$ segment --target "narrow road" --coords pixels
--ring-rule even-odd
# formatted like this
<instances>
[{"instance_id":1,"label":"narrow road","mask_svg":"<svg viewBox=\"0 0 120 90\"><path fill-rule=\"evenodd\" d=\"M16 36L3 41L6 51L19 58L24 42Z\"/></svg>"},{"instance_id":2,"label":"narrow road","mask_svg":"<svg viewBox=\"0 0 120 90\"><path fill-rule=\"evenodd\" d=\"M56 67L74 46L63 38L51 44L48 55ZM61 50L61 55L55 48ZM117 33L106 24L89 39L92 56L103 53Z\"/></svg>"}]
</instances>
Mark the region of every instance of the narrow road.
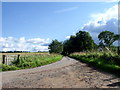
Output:
<instances>
[{"instance_id":1,"label":"narrow road","mask_svg":"<svg viewBox=\"0 0 120 90\"><path fill-rule=\"evenodd\" d=\"M76 60L68 57L63 57L63 59L59 61L52 64L47 65L31 69L19 70L14 71L10 71L2 72L2 87L5 88L120 88L120 78L114 76L106 73L100 72L89 67L87 65Z\"/></svg>"}]
</instances>

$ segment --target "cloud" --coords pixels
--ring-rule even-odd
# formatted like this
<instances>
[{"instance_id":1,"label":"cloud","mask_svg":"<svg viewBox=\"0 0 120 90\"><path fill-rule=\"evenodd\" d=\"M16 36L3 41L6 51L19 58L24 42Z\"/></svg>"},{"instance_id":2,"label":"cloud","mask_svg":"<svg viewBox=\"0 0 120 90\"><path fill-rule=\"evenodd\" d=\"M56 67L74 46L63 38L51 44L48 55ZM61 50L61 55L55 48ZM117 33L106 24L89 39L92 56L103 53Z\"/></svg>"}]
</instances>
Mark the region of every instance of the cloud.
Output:
<instances>
[{"instance_id":1,"label":"cloud","mask_svg":"<svg viewBox=\"0 0 120 90\"><path fill-rule=\"evenodd\" d=\"M49 38L47 39L35 38L31 39L28 39L27 41L28 43L41 44L48 44L50 40Z\"/></svg>"},{"instance_id":2,"label":"cloud","mask_svg":"<svg viewBox=\"0 0 120 90\"><path fill-rule=\"evenodd\" d=\"M0 40L0 44L1 48L0 46L0 51L48 51L48 46L50 42L50 41L49 37L48 39L35 38L29 39L25 39L25 37L21 37L17 39L18 38L10 37L1 37Z\"/></svg>"},{"instance_id":3,"label":"cloud","mask_svg":"<svg viewBox=\"0 0 120 90\"><path fill-rule=\"evenodd\" d=\"M71 35L67 36L66 35L66 39L70 39L70 37ZM77 34L74 32L71 34L75 36Z\"/></svg>"},{"instance_id":4,"label":"cloud","mask_svg":"<svg viewBox=\"0 0 120 90\"><path fill-rule=\"evenodd\" d=\"M107 2L119 2L119 0L106 0L108 1L104 0Z\"/></svg>"},{"instance_id":5,"label":"cloud","mask_svg":"<svg viewBox=\"0 0 120 90\"><path fill-rule=\"evenodd\" d=\"M71 36L66 36L66 39L69 39L70 37Z\"/></svg>"},{"instance_id":6,"label":"cloud","mask_svg":"<svg viewBox=\"0 0 120 90\"><path fill-rule=\"evenodd\" d=\"M63 9L56 11L54 12L57 13L62 13L66 12L73 11L79 8L76 6L74 7Z\"/></svg>"},{"instance_id":7,"label":"cloud","mask_svg":"<svg viewBox=\"0 0 120 90\"><path fill-rule=\"evenodd\" d=\"M48 46L35 45L32 45L33 49L32 51L48 51Z\"/></svg>"},{"instance_id":8,"label":"cloud","mask_svg":"<svg viewBox=\"0 0 120 90\"><path fill-rule=\"evenodd\" d=\"M118 5L116 5L108 9L103 13L99 13L91 14L91 19L88 23L84 24L84 27L83 25L82 30L84 30L90 32L91 36L92 36L96 43L98 43L98 37L99 33L106 30L114 32L116 35L118 32Z\"/></svg>"}]
</instances>

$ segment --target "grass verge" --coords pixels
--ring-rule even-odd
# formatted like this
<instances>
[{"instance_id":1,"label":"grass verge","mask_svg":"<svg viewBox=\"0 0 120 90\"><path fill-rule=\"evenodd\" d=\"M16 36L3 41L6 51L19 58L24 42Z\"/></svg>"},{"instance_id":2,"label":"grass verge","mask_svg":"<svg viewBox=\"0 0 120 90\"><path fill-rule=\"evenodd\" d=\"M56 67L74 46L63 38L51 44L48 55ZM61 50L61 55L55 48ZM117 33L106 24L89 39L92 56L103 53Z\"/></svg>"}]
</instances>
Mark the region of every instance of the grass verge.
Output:
<instances>
[{"instance_id":1,"label":"grass verge","mask_svg":"<svg viewBox=\"0 0 120 90\"><path fill-rule=\"evenodd\" d=\"M25 69L32 68L45 65L50 64L57 61L61 60L63 56L61 55L54 54L48 55L50 54L47 54L43 55L22 55L19 60L16 60L12 62L12 65L8 65L2 64L2 71L7 71L14 70Z\"/></svg>"},{"instance_id":2,"label":"grass verge","mask_svg":"<svg viewBox=\"0 0 120 90\"><path fill-rule=\"evenodd\" d=\"M74 53L70 55L70 57L78 60L84 63L86 63L90 66L97 68L97 69L111 73L113 73L119 76L120 76L120 56L116 55L118 54L110 53L103 52L101 53L93 53L79 54Z\"/></svg>"}]
</instances>

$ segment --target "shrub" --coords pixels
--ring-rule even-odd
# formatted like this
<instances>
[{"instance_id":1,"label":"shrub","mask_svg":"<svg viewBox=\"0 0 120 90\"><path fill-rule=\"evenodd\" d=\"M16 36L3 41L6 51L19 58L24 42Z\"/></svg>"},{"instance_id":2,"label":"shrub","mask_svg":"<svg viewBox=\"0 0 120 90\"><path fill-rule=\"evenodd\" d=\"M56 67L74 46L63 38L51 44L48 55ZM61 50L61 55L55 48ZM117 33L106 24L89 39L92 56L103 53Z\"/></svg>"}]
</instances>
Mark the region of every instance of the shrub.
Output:
<instances>
[{"instance_id":1,"label":"shrub","mask_svg":"<svg viewBox=\"0 0 120 90\"><path fill-rule=\"evenodd\" d=\"M11 66L3 64L2 65L2 71L6 71L10 70L8 71L13 70L19 70L19 68L15 66Z\"/></svg>"},{"instance_id":2,"label":"shrub","mask_svg":"<svg viewBox=\"0 0 120 90\"><path fill-rule=\"evenodd\" d=\"M105 71L117 73L120 72L120 56L117 55L113 53L107 52L109 53L104 52L100 53L101 52L97 53L91 53L93 52L89 53L88 53L84 55L82 54L83 55L79 54L71 54L70 57L77 59L85 63L87 63L92 66L96 67Z\"/></svg>"}]
</instances>

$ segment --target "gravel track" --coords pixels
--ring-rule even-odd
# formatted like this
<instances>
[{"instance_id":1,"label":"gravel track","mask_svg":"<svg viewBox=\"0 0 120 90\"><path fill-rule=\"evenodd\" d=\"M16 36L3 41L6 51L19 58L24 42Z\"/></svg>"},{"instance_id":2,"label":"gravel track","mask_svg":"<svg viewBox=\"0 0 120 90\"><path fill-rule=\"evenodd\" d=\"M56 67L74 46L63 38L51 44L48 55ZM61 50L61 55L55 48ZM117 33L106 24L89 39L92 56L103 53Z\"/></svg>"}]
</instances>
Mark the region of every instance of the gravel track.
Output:
<instances>
[{"instance_id":1,"label":"gravel track","mask_svg":"<svg viewBox=\"0 0 120 90\"><path fill-rule=\"evenodd\" d=\"M87 65L76 60L68 57L63 57L63 59L57 62L47 65L31 69L18 70L14 71L10 71L2 72L2 88L120 88L120 78L117 77L113 75L106 73L100 72L92 68L87 66Z\"/></svg>"}]
</instances>

